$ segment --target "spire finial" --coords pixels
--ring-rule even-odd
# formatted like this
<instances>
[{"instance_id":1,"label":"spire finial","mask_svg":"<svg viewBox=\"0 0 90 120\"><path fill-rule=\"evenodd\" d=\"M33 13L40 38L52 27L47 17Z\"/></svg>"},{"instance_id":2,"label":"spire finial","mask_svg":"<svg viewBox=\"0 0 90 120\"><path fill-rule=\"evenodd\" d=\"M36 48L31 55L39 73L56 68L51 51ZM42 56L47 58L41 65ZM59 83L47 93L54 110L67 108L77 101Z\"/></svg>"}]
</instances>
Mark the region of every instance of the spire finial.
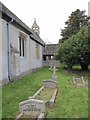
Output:
<instances>
[{"instance_id":1,"label":"spire finial","mask_svg":"<svg viewBox=\"0 0 90 120\"><path fill-rule=\"evenodd\" d=\"M34 22L36 22L36 18L34 18Z\"/></svg>"},{"instance_id":2,"label":"spire finial","mask_svg":"<svg viewBox=\"0 0 90 120\"><path fill-rule=\"evenodd\" d=\"M38 34L39 36L40 32L39 29L40 31L40 29L38 25L37 26L36 18L34 18L34 22L32 26L32 30Z\"/></svg>"}]
</instances>

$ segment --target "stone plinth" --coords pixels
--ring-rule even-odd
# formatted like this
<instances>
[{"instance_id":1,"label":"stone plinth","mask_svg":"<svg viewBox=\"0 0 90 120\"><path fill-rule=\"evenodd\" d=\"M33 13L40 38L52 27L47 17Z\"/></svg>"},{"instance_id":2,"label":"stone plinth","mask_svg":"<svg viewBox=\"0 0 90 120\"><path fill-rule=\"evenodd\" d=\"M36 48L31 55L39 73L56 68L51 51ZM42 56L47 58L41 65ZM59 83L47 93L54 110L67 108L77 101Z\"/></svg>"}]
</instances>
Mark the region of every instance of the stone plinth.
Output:
<instances>
[{"instance_id":1,"label":"stone plinth","mask_svg":"<svg viewBox=\"0 0 90 120\"><path fill-rule=\"evenodd\" d=\"M57 82L52 80L45 80L43 84L45 88L46 87L57 88Z\"/></svg>"},{"instance_id":2,"label":"stone plinth","mask_svg":"<svg viewBox=\"0 0 90 120\"><path fill-rule=\"evenodd\" d=\"M52 75L52 80L57 80L57 76L56 75Z\"/></svg>"}]
</instances>

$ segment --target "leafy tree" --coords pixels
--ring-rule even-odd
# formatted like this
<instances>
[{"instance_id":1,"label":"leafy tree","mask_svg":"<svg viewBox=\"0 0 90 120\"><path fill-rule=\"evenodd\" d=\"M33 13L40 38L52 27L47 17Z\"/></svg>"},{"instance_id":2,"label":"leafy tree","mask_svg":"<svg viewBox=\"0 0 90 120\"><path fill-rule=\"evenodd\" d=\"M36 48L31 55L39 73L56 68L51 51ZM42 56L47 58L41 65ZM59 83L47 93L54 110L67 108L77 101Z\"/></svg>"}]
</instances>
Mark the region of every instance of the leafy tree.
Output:
<instances>
[{"instance_id":1,"label":"leafy tree","mask_svg":"<svg viewBox=\"0 0 90 120\"><path fill-rule=\"evenodd\" d=\"M60 45L57 57L59 58L57 59L59 59L67 64L68 68L71 69L74 64L80 64L82 69L83 70L87 70L88 68L88 66L90 62L89 63L90 59L90 55L89 57L90 53L90 48L88 42L88 28L89 27L85 26L81 28L79 32L75 35L74 35L68 39L68 40L61 44Z\"/></svg>"},{"instance_id":2,"label":"leafy tree","mask_svg":"<svg viewBox=\"0 0 90 120\"><path fill-rule=\"evenodd\" d=\"M58 41L61 42L62 42L66 40L70 37L78 32L79 32L80 28L83 26L87 25L87 20L88 22L87 17L85 14L85 10L81 11L78 9L76 11L72 12L68 19L65 23L66 27L63 28L65 29L61 29L61 34L62 38Z\"/></svg>"}]
</instances>

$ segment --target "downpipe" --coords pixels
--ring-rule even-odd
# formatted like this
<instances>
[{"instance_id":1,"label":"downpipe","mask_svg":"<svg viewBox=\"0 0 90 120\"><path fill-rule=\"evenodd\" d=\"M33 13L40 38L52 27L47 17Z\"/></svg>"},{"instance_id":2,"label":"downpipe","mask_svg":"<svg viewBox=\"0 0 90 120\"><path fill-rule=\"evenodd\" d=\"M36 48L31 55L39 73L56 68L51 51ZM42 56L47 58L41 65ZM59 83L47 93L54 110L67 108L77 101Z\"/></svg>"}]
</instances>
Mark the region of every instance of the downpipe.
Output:
<instances>
[{"instance_id":1,"label":"downpipe","mask_svg":"<svg viewBox=\"0 0 90 120\"><path fill-rule=\"evenodd\" d=\"M7 33L8 45L8 77L9 81L13 81L11 80L12 76L11 65L11 53L10 40L10 25L13 21L13 19L10 19L12 20L8 22L7 25Z\"/></svg>"}]
</instances>

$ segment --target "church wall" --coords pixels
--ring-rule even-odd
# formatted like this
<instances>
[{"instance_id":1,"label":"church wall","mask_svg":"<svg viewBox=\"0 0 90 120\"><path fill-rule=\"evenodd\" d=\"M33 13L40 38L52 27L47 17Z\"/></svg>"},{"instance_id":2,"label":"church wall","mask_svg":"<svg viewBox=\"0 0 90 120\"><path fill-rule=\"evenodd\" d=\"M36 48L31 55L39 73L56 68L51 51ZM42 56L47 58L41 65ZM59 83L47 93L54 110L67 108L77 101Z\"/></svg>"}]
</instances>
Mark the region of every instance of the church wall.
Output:
<instances>
[{"instance_id":1,"label":"church wall","mask_svg":"<svg viewBox=\"0 0 90 120\"><path fill-rule=\"evenodd\" d=\"M12 25L10 25L10 41L11 45L19 51L19 36L20 32L21 32L26 35L25 48L25 55L24 57L20 57L19 54L20 53L12 53L11 51L11 71L12 77L14 77L24 73L25 72L29 71L30 67L29 69L29 55L28 57L29 53L29 35L26 34L22 31L18 29ZM5 84L9 82L8 77L8 44L7 40L8 42L7 37L7 22L3 20L0 17L0 25L1 23L1 19L2 21L2 31L1 30L0 33L2 32L2 37L2 39L0 35L1 42L0 40L0 68L3 68L1 69L0 70L0 80L3 80L2 83ZM2 55L2 60L1 58ZM2 45L1 43L2 41Z\"/></svg>"},{"instance_id":2,"label":"church wall","mask_svg":"<svg viewBox=\"0 0 90 120\"><path fill-rule=\"evenodd\" d=\"M12 77L14 77L18 75L20 75L20 71L19 60L19 53L15 53L11 51L11 71ZM10 42L14 49L17 49L19 52L19 29L17 29L17 28L10 24ZM18 59L18 60L17 61L17 59Z\"/></svg>"},{"instance_id":3,"label":"church wall","mask_svg":"<svg viewBox=\"0 0 90 120\"><path fill-rule=\"evenodd\" d=\"M7 22L2 19L2 81L3 79L2 83L6 83L9 82L8 79L8 49L7 42L8 44L7 39Z\"/></svg>"},{"instance_id":4,"label":"church wall","mask_svg":"<svg viewBox=\"0 0 90 120\"><path fill-rule=\"evenodd\" d=\"M35 68L43 67L42 66L42 50L43 48L40 44L40 57L38 60L36 57L36 42L30 39L29 35L15 27L16 26L10 25L10 39L11 45L19 51L19 37L20 33L22 33L26 36L25 45L25 56L23 57L20 56L19 53L12 53L11 51L11 66L12 76L15 77L27 72ZM9 82L8 77L8 48L7 31L7 22L4 20L0 18L0 26L2 26L2 30L0 29L0 56L0 80L3 80L2 83L5 84Z\"/></svg>"},{"instance_id":5,"label":"church wall","mask_svg":"<svg viewBox=\"0 0 90 120\"><path fill-rule=\"evenodd\" d=\"M30 66L29 63L30 65L29 60L30 62L29 57L30 59L29 54L29 37L30 36L26 35L25 46L25 54L24 52L25 56L24 57L20 57L19 55L19 70L20 74L21 74L30 70ZM25 33L24 32L24 34L25 34Z\"/></svg>"},{"instance_id":6,"label":"church wall","mask_svg":"<svg viewBox=\"0 0 90 120\"><path fill-rule=\"evenodd\" d=\"M2 66L2 19L0 17L0 82L1 84L2 76L2 68L1 70Z\"/></svg>"},{"instance_id":7,"label":"church wall","mask_svg":"<svg viewBox=\"0 0 90 120\"><path fill-rule=\"evenodd\" d=\"M42 48L43 48L40 44L40 58L36 58L36 42L31 40L30 41L30 68L32 69L42 67Z\"/></svg>"},{"instance_id":8,"label":"church wall","mask_svg":"<svg viewBox=\"0 0 90 120\"><path fill-rule=\"evenodd\" d=\"M25 49L23 50L25 51L24 54L25 54L24 57L20 56L19 53L14 53L14 56L16 60L16 62L15 60L16 64L15 76L17 76L29 70L29 35L28 35L24 32L11 25L11 30L10 34L11 36L10 37L12 46L14 46L19 52L19 39L20 33L21 33L26 36L26 38L24 42L25 43L24 46ZM14 66L11 67L15 68ZM12 72L14 72L13 70Z\"/></svg>"}]
</instances>

